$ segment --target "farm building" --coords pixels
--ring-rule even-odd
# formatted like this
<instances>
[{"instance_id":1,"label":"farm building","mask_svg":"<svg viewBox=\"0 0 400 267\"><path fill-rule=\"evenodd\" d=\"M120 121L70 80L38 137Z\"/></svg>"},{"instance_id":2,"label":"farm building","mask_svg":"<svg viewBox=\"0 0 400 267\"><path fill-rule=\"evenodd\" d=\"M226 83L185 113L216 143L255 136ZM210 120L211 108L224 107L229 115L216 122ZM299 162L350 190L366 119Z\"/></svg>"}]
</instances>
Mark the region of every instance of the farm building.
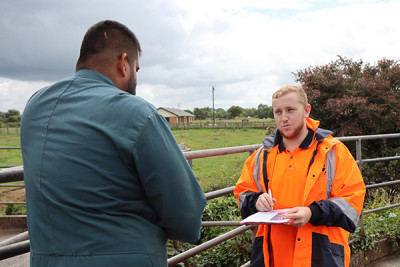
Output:
<instances>
[{"instance_id":1,"label":"farm building","mask_svg":"<svg viewBox=\"0 0 400 267\"><path fill-rule=\"evenodd\" d=\"M194 120L194 115L182 110L176 108L160 107L157 110L161 115L165 117L169 124L188 124L193 122Z\"/></svg>"}]
</instances>

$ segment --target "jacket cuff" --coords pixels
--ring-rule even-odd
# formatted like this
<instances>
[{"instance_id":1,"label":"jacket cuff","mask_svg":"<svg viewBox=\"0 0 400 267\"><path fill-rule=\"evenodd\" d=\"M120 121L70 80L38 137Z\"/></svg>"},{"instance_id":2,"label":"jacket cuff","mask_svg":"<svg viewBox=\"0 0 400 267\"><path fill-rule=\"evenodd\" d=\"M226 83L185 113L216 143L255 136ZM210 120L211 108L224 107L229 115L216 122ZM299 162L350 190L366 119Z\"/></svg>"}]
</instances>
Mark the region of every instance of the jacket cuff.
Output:
<instances>
[{"instance_id":1,"label":"jacket cuff","mask_svg":"<svg viewBox=\"0 0 400 267\"><path fill-rule=\"evenodd\" d=\"M310 209L312 213L309 223L310 223L314 226L316 226L320 225L321 219L322 221L323 213L321 209L315 201L310 205L308 206Z\"/></svg>"},{"instance_id":2,"label":"jacket cuff","mask_svg":"<svg viewBox=\"0 0 400 267\"><path fill-rule=\"evenodd\" d=\"M257 192L253 192L247 195L241 209L242 220L253 214L259 211L256 208L256 203L258 199L258 197L264 192L255 193Z\"/></svg>"}]
</instances>

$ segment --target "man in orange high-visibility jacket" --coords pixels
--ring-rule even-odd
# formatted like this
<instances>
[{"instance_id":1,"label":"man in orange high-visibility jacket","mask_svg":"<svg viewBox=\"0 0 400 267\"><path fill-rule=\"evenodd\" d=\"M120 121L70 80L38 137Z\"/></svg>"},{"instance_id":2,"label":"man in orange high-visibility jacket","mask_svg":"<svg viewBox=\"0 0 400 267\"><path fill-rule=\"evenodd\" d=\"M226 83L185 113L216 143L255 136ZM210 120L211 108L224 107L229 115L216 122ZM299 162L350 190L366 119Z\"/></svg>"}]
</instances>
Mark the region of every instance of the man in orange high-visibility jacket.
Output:
<instances>
[{"instance_id":1,"label":"man in orange high-visibility jacket","mask_svg":"<svg viewBox=\"0 0 400 267\"><path fill-rule=\"evenodd\" d=\"M346 147L338 140L332 137L331 132L318 128L319 122L309 118L311 107L308 103L306 94L300 86L284 86L274 93L272 103L277 128L274 135L263 140L263 146L259 149L245 162L243 170L234 190L243 218L260 211L289 208L285 216L294 220L290 225L259 225L253 244L251 259L251 266L274 266L278 267L295 266L349 266L350 258L350 249L348 245L349 232L354 232L363 206L365 191L365 186L356 162ZM268 193L271 189L273 199Z\"/></svg>"}]
</instances>

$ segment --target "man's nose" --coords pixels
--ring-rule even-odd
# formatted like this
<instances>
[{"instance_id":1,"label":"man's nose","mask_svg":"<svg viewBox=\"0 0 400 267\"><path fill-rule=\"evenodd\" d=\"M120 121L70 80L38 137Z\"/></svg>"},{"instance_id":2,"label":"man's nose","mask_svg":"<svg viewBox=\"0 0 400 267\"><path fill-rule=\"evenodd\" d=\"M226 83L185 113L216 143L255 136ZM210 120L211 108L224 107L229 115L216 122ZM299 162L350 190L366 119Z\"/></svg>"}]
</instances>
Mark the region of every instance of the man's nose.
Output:
<instances>
[{"instance_id":1,"label":"man's nose","mask_svg":"<svg viewBox=\"0 0 400 267\"><path fill-rule=\"evenodd\" d=\"M283 121L287 121L288 119L287 113L285 112L283 112L282 115L282 119Z\"/></svg>"}]
</instances>

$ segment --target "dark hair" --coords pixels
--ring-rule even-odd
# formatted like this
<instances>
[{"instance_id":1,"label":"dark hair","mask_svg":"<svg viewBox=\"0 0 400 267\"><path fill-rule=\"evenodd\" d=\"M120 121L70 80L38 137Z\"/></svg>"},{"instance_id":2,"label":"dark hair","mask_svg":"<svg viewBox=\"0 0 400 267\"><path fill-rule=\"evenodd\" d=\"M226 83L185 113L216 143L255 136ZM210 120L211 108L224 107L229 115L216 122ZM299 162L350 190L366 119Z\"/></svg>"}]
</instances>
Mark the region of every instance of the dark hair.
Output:
<instances>
[{"instance_id":1,"label":"dark hair","mask_svg":"<svg viewBox=\"0 0 400 267\"><path fill-rule=\"evenodd\" d=\"M129 62L132 63L134 59L141 55L141 49L139 41L133 32L126 26L118 22L110 20L105 20L97 23L88 29L83 39L80 51L80 55L77 64L77 69L93 56L95 56L106 51L106 56L108 60L114 60L124 53L127 53Z\"/></svg>"}]
</instances>

